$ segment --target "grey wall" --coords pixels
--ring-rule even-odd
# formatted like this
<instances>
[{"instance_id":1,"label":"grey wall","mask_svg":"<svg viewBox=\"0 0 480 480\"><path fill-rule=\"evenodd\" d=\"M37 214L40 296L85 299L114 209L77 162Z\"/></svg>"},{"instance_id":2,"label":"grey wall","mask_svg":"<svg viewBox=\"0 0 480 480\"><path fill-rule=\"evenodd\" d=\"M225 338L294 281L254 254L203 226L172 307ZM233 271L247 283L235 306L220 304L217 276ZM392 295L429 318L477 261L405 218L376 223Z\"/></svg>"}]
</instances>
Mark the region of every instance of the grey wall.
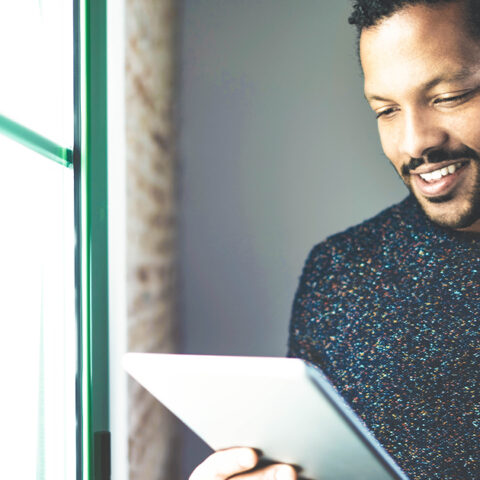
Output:
<instances>
[{"instance_id":1,"label":"grey wall","mask_svg":"<svg viewBox=\"0 0 480 480\"><path fill-rule=\"evenodd\" d=\"M363 98L362 80L355 53L354 32L347 22L350 1L346 0L184 0L181 29L180 108L181 211L180 217L183 351L189 353L260 355L285 355L291 304L303 263L310 248L327 236L365 219L404 197L407 192L381 152L374 116ZM184 477L208 451L191 434L185 434Z\"/></svg>"}]
</instances>

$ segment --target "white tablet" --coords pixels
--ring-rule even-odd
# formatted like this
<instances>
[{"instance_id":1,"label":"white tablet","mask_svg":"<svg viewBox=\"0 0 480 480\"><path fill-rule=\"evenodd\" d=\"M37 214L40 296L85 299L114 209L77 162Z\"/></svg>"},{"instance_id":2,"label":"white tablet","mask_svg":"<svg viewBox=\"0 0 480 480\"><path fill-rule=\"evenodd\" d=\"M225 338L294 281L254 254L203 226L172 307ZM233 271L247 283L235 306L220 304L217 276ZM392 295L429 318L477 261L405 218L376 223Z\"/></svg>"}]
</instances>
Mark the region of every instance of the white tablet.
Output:
<instances>
[{"instance_id":1,"label":"white tablet","mask_svg":"<svg viewBox=\"0 0 480 480\"><path fill-rule=\"evenodd\" d=\"M308 363L298 359L257 357L240 357L129 353L124 356L124 367L129 373L214 450L238 446L246 446L258 449L267 458L302 467L301 477L317 480L409 480L353 412L320 371Z\"/></svg>"}]
</instances>

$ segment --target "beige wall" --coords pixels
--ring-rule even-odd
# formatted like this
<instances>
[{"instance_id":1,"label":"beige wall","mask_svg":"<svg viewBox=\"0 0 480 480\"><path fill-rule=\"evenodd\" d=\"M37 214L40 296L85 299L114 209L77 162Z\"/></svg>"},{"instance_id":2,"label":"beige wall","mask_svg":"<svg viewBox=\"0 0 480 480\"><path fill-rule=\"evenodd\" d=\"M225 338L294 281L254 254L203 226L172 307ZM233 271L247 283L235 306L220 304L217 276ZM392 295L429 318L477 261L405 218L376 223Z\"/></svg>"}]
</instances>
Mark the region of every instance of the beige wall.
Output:
<instances>
[{"instance_id":1,"label":"beige wall","mask_svg":"<svg viewBox=\"0 0 480 480\"><path fill-rule=\"evenodd\" d=\"M126 32L126 118L127 172L127 217L128 351L167 352L175 351L177 342L177 306L176 203L175 178L176 170L175 143L172 113L174 75L173 46L175 17L174 0L125 0ZM171 417L154 398L135 382L129 381L129 459L131 480L177 479L178 475L177 463L178 437Z\"/></svg>"}]
</instances>

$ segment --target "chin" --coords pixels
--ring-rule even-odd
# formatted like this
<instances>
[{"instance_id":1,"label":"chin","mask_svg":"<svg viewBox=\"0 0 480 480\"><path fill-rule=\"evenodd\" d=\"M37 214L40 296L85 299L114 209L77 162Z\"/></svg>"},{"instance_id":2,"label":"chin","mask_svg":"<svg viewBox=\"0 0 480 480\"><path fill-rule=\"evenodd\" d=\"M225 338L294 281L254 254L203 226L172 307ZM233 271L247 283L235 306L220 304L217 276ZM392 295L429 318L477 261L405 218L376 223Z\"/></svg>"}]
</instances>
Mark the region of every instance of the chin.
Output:
<instances>
[{"instance_id":1,"label":"chin","mask_svg":"<svg viewBox=\"0 0 480 480\"><path fill-rule=\"evenodd\" d=\"M456 230L467 229L470 227L480 219L480 202L467 202L467 204L461 205L453 200L446 199L442 202L431 202L428 200L417 198L424 212L429 219L440 226Z\"/></svg>"}]
</instances>

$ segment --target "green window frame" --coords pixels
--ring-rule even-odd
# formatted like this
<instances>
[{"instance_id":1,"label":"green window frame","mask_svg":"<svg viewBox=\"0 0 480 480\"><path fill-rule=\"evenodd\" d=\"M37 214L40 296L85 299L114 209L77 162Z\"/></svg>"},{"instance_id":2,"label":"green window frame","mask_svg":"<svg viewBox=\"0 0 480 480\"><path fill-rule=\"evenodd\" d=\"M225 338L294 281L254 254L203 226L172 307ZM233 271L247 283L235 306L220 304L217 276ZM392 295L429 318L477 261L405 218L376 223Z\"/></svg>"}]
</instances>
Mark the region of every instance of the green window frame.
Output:
<instances>
[{"instance_id":1,"label":"green window frame","mask_svg":"<svg viewBox=\"0 0 480 480\"><path fill-rule=\"evenodd\" d=\"M74 135L73 149L67 148L0 114L0 133L66 168L74 168L75 264L76 316L78 353L76 387L77 447L77 480L110 479L108 357L108 287L107 168L107 0L73 0L74 36L72 43L74 50Z\"/></svg>"},{"instance_id":2,"label":"green window frame","mask_svg":"<svg viewBox=\"0 0 480 480\"><path fill-rule=\"evenodd\" d=\"M107 0L74 0L74 81L75 125L73 158L74 170L77 241L77 301L79 369L77 391L81 392L79 431L80 452L81 457L77 477L82 480L110 478L109 451L109 436L108 339L108 280L107 139Z\"/></svg>"}]
</instances>

